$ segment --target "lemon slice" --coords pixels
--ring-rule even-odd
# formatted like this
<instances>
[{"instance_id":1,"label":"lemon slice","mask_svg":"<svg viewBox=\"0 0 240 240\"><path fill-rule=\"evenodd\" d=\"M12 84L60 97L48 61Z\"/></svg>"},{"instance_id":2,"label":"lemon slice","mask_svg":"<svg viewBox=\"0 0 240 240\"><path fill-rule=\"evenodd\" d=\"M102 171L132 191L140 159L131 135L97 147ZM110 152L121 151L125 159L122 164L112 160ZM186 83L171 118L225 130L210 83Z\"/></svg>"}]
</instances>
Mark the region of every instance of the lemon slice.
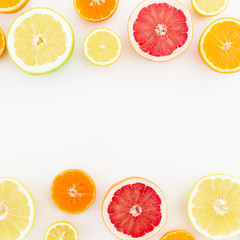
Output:
<instances>
[{"instance_id":1,"label":"lemon slice","mask_svg":"<svg viewBox=\"0 0 240 240\"><path fill-rule=\"evenodd\" d=\"M68 60L72 53L74 45L74 38L72 29L67 21L59 14L52 10L44 8L34 8L25 12L14 20L9 30L7 41L7 45L10 56L15 64L24 71L33 74L42 74L50 72L58 68Z\"/></svg>"},{"instance_id":2,"label":"lemon slice","mask_svg":"<svg viewBox=\"0 0 240 240\"><path fill-rule=\"evenodd\" d=\"M210 0L212 1L206 0L191 0L193 8L201 15L206 16L214 16L219 14L224 11L228 4L229 0Z\"/></svg>"},{"instance_id":3,"label":"lemon slice","mask_svg":"<svg viewBox=\"0 0 240 240\"><path fill-rule=\"evenodd\" d=\"M45 234L44 240L78 240L78 235L77 231L74 226L67 222L59 222L52 224L47 230Z\"/></svg>"},{"instance_id":4,"label":"lemon slice","mask_svg":"<svg viewBox=\"0 0 240 240\"><path fill-rule=\"evenodd\" d=\"M234 177L226 175L211 175L202 178L195 184L190 194L188 202L188 214L191 221L193 225L199 233L210 239L219 240L227 239L231 238L240 234L240 180Z\"/></svg>"},{"instance_id":5,"label":"lemon slice","mask_svg":"<svg viewBox=\"0 0 240 240\"><path fill-rule=\"evenodd\" d=\"M112 64L118 60L121 54L122 48L122 44L121 40L117 34L111 30L106 28L98 28L89 33L85 39L83 46L84 53L88 60L94 64L100 66L106 66Z\"/></svg>"},{"instance_id":6,"label":"lemon slice","mask_svg":"<svg viewBox=\"0 0 240 240\"><path fill-rule=\"evenodd\" d=\"M35 215L35 207L34 202L32 197L26 188L18 181L14 179L8 178L0 178L0 240L21 240L26 237L26 236L30 231L32 227L34 221Z\"/></svg>"}]
</instances>

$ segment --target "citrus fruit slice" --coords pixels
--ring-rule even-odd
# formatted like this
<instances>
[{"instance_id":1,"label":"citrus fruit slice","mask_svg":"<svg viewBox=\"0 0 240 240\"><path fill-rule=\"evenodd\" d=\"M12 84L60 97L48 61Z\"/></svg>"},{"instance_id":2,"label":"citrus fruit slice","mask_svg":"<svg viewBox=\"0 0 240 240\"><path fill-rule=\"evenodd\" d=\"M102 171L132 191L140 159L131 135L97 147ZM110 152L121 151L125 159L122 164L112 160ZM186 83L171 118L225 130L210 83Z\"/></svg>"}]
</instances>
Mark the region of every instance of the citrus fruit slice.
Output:
<instances>
[{"instance_id":1,"label":"citrus fruit slice","mask_svg":"<svg viewBox=\"0 0 240 240\"><path fill-rule=\"evenodd\" d=\"M1 28L0 29L0 58L2 56L5 50L5 44L6 46L5 41L5 37L3 32Z\"/></svg>"},{"instance_id":2,"label":"citrus fruit slice","mask_svg":"<svg viewBox=\"0 0 240 240\"><path fill-rule=\"evenodd\" d=\"M220 240L232 238L240 233L240 180L234 177L226 175L217 174L204 177L197 181L192 190L189 197L188 202L188 213L190 220L197 231L206 237L210 239Z\"/></svg>"},{"instance_id":3,"label":"citrus fruit slice","mask_svg":"<svg viewBox=\"0 0 240 240\"><path fill-rule=\"evenodd\" d=\"M102 204L102 216L106 226L110 231L114 235L120 239L129 240L137 239L141 240L150 238L151 237L161 230L165 223L167 215L167 207L164 195L158 186L148 180L138 177L132 177L119 182L113 185L107 193Z\"/></svg>"},{"instance_id":4,"label":"citrus fruit slice","mask_svg":"<svg viewBox=\"0 0 240 240\"><path fill-rule=\"evenodd\" d=\"M76 10L83 19L94 22L97 22L106 20L112 16L116 10L117 9L119 0L74 0L74 5Z\"/></svg>"},{"instance_id":5,"label":"citrus fruit slice","mask_svg":"<svg viewBox=\"0 0 240 240\"><path fill-rule=\"evenodd\" d=\"M26 237L26 236L30 231L33 225L35 217L35 205L32 197L26 188L17 180L10 178L0 178L0 238L2 240L21 240Z\"/></svg>"},{"instance_id":6,"label":"citrus fruit slice","mask_svg":"<svg viewBox=\"0 0 240 240\"><path fill-rule=\"evenodd\" d=\"M191 0L193 8L194 8L196 12L197 12L201 15L206 16L214 16L219 14L224 11L228 4L229 0L214 0L208 1L210 0Z\"/></svg>"},{"instance_id":7,"label":"citrus fruit slice","mask_svg":"<svg viewBox=\"0 0 240 240\"><path fill-rule=\"evenodd\" d=\"M61 210L67 213L72 214L77 214L82 212L89 208L93 203L95 199L96 194L96 190L94 182L88 174L80 170L76 169L71 169L63 172L57 175L53 181L51 188L52 199L55 205Z\"/></svg>"},{"instance_id":8,"label":"citrus fruit slice","mask_svg":"<svg viewBox=\"0 0 240 240\"><path fill-rule=\"evenodd\" d=\"M128 24L128 30L130 42L136 52L141 56L149 60L156 61L167 61L176 57L182 53L187 49L191 42L193 34L193 28L190 14L186 8L180 3L174 0L144 0L135 8L130 17Z\"/></svg>"},{"instance_id":9,"label":"citrus fruit slice","mask_svg":"<svg viewBox=\"0 0 240 240\"><path fill-rule=\"evenodd\" d=\"M67 222L59 222L52 224L47 230L45 234L44 240L78 240L78 235L77 231L73 225Z\"/></svg>"},{"instance_id":10,"label":"citrus fruit slice","mask_svg":"<svg viewBox=\"0 0 240 240\"><path fill-rule=\"evenodd\" d=\"M205 63L211 68L216 71L222 73L231 73L236 72L240 70L240 20L231 18L223 18L215 21L209 25L202 35L200 39L199 46L199 51L200 55Z\"/></svg>"},{"instance_id":11,"label":"citrus fruit slice","mask_svg":"<svg viewBox=\"0 0 240 240\"><path fill-rule=\"evenodd\" d=\"M176 231L172 231L165 234L160 240L196 240L196 238L191 234L190 233L183 230L174 230Z\"/></svg>"},{"instance_id":12,"label":"citrus fruit slice","mask_svg":"<svg viewBox=\"0 0 240 240\"><path fill-rule=\"evenodd\" d=\"M84 53L87 59L91 62L96 65L102 66L106 66L112 64L118 60L121 54L122 50L122 43L120 37L114 32L113 31L106 28L98 28L89 33L85 39L83 46L84 50Z\"/></svg>"},{"instance_id":13,"label":"citrus fruit slice","mask_svg":"<svg viewBox=\"0 0 240 240\"><path fill-rule=\"evenodd\" d=\"M15 19L9 30L7 41L8 51L14 63L22 70L31 74L43 74L55 70L65 63L71 55L74 47L74 38L72 29L66 20L59 14L52 10L44 8L35 8L27 11Z\"/></svg>"},{"instance_id":14,"label":"citrus fruit slice","mask_svg":"<svg viewBox=\"0 0 240 240\"><path fill-rule=\"evenodd\" d=\"M30 0L3 0L5 1L0 1L0 13L10 13L18 11L22 9L29 1Z\"/></svg>"}]
</instances>

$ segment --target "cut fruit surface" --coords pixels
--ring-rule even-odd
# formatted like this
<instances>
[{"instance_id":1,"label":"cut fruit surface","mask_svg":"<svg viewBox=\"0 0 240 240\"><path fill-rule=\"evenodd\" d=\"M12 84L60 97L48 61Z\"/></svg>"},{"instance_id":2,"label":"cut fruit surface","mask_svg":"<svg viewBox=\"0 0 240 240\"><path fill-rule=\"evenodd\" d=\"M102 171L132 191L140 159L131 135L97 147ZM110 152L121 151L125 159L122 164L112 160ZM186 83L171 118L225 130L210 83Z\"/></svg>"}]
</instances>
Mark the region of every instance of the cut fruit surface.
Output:
<instances>
[{"instance_id":1,"label":"cut fruit surface","mask_svg":"<svg viewBox=\"0 0 240 240\"><path fill-rule=\"evenodd\" d=\"M22 9L29 1L30 0L3 0L5 1L0 1L0 13L10 13L18 11Z\"/></svg>"},{"instance_id":2,"label":"cut fruit surface","mask_svg":"<svg viewBox=\"0 0 240 240\"><path fill-rule=\"evenodd\" d=\"M212 175L201 178L194 186L190 194L188 202L188 214L191 221L193 225L199 233L210 239L214 239L219 240L228 239L240 234L240 180L231 176L218 174L219 175Z\"/></svg>"},{"instance_id":3,"label":"cut fruit surface","mask_svg":"<svg viewBox=\"0 0 240 240\"><path fill-rule=\"evenodd\" d=\"M102 66L106 66L112 64L118 60L121 54L122 49L122 45L120 37L114 32L113 31L106 28L99 28L89 33L84 42L83 46L85 55L89 61L96 65Z\"/></svg>"},{"instance_id":4,"label":"cut fruit surface","mask_svg":"<svg viewBox=\"0 0 240 240\"><path fill-rule=\"evenodd\" d=\"M183 230L175 230L177 231L173 231L169 232L163 236L160 240L196 240L196 238L191 234L190 233Z\"/></svg>"},{"instance_id":5,"label":"cut fruit surface","mask_svg":"<svg viewBox=\"0 0 240 240\"><path fill-rule=\"evenodd\" d=\"M231 73L235 72L240 71L240 20L232 18L223 18L215 21L209 25L202 35L200 39L199 46L199 51L200 55L205 63L211 68L216 71L222 73Z\"/></svg>"},{"instance_id":6,"label":"cut fruit surface","mask_svg":"<svg viewBox=\"0 0 240 240\"><path fill-rule=\"evenodd\" d=\"M18 181L14 179L10 178L0 178L0 238L2 240L20 240L24 239L31 229L34 221L35 215L35 205L32 197L26 188Z\"/></svg>"},{"instance_id":7,"label":"cut fruit surface","mask_svg":"<svg viewBox=\"0 0 240 240\"><path fill-rule=\"evenodd\" d=\"M193 29L191 17L187 9L182 4L175 0L143 0L134 10L130 17L128 25L128 30L130 42L136 52L141 56L149 60L156 61L167 61L176 57L182 53L187 49L191 42L193 34Z\"/></svg>"},{"instance_id":8,"label":"cut fruit surface","mask_svg":"<svg viewBox=\"0 0 240 240\"><path fill-rule=\"evenodd\" d=\"M206 0L191 0L193 8L200 14L204 16L214 16L219 14L224 11L228 4L229 0L210 0L212 1Z\"/></svg>"},{"instance_id":9,"label":"cut fruit surface","mask_svg":"<svg viewBox=\"0 0 240 240\"><path fill-rule=\"evenodd\" d=\"M36 8L27 11L15 19L9 30L7 41L7 45L10 56L15 64L24 71L33 74L43 74L55 70L65 63L72 54L74 43L73 31L67 21L59 14L52 10L44 8Z\"/></svg>"},{"instance_id":10,"label":"cut fruit surface","mask_svg":"<svg viewBox=\"0 0 240 240\"><path fill-rule=\"evenodd\" d=\"M96 194L96 190L94 182L88 174L80 170L76 169L70 169L72 170L67 170L57 175L53 181L51 188L51 193L52 199L55 205L61 210L67 213L72 214L77 214L83 212L91 206L95 199Z\"/></svg>"},{"instance_id":11,"label":"cut fruit surface","mask_svg":"<svg viewBox=\"0 0 240 240\"><path fill-rule=\"evenodd\" d=\"M86 20L96 22L103 21L111 17L117 9L119 0L74 0L74 4L75 8L81 17Z\"/></svg>"},{"instance_id":12,"label":"cut fruit surface","mask_svg":"<svg viewBox=\"0 0 240 240\"><path fill-rule=\"evenodd\" d=\"M44 240L78 240L78 235L77 231L73 225L67 222L59 222L52 224L47 230L45 234Z\"/></svg>"},{"instance_id":13,"label":"cut fruit surface","mask_svg":"<svg viewBox=\"0 0 240 240\"><path fill-rule=\"evenodd\" d=\"M1 28L0 29L0 58L2 56L5 50L6 43L5 42L5 37L3 32Z\"/></svg>"},{"instance_id":14,"label":"cut fruit surface","mask_svg":"<svg viewBox=\"0 0 240 240\"><path fill-rule=\"evenodd\" d=\"M147 239L151 237L161 230L165 223L167 215L167 207L165 198L161 190L153 183L145 179L137 177L133 177L124 180L113 185L105 196L102 206L102 216L106 226L114 235L120 239L126 240L130 240L134 239L143 240Z\"/></svg>"}]
</instances>

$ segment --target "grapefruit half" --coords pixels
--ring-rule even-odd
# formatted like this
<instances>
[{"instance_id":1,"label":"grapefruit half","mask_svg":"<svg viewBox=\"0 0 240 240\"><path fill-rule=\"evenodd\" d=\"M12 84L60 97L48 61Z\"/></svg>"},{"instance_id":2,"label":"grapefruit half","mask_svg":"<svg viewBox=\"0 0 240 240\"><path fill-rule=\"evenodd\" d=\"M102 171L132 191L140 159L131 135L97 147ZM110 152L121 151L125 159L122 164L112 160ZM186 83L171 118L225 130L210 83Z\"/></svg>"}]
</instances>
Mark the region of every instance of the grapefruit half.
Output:
<instances>
[{"instance_id":1,"label":"grapefruit half","mask_svg":"<svg viewBox=\"0 0 240 240\"><path fill-rule=\"evenodd\" d=\"M141 56L149 60L160 62L170 60L178 56L188 48L191 42L193 34L193 26L191 17L189 12L184 5L175 0L144 0L135 8L130 17L128 24L128 30L130 42L136 52Z\"/></svg>"},{"instance_id":2,"label":"grapefruit half","mask_svg":"<svg viewBox=\"0 0 240 240\"><path fill-rule=\"evenodd\" d=\"M158 186L148 180L138 177L131 177L123 180L113 185L107 193L102 204L102 216L106 226L110 231L114 235L119 239L130 240L136 239L141 240L145 240L151 237L160 231L166 222L167 212L167 204L163 193Z\"/></svg>"}]
</instances>

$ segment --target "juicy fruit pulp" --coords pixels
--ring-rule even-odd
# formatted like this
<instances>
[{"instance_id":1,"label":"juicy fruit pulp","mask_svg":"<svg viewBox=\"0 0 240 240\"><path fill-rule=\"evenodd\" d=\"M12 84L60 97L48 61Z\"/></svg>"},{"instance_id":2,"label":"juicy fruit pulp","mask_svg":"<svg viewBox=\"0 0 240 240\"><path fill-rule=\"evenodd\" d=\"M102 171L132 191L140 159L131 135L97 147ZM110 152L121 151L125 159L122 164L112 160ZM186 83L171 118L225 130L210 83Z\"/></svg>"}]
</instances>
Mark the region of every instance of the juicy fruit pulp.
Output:
<instances>
[{"instance_id":1,"label":"juicy fruit pulp","mask_svg":"<svg viewBox=\"0 0 240 240\"><path fill-rule=\"evenodd\" d=\"M22 9L29 1L30 0L3 0L5 1L0 1L0 13L10 13L18 11Z\"/></svg>"},{"instance_id":2,"label":"juicy fruit pulp","mask_svg":"<svg viewBox=\"0 0 240 240\"><path fill-rule=\"evenodd\" d=\"M5 41L5 37L3 32L1 28L0 29L0 58L2 56L5 50L5 44L6 46Z\"/></svg>"},{"instance_id":3,"label":"juicy fruit pulp","mask_svg":"<svg viewBox=\"0 0 240 240\"><path fill-rule=\"evenodd\" d=\"M84 42L84 52L89 61L90 61L94 64L98 65L103 66L109 65L117 61L121 54L122 46L121 40L118 36L117 34L110 30L105 28L100 28L91 32L86 38Z\"/></svg>"},{"instance_id":4,"label":"juicy fruit pulp","mask_svg":"<svg viewBox=\"0 0 240 240\"><path fill-rule=\"evenodd\" d=\"M73 34L71 28L63 18L52 10L41 8L33 9L26 12L14 21L9 31L8 40L8 48L13 59L17 65L24 70L34 74L44 73L53 70L63 64L70 55L73 47Z\"/></svg>"},{"instance_id":5,"label":"juicy fruit pulp","mask_svg":"<svg viewBox=\"0 0 240 240\"><path fill-rule=\"evenodd\" d=\"M194 236L187 232L183 230L175 230L177 231L173 231L169 232L163 236L160 240L196 240L196 238Z\"/></svg>"},{"instance_id":6,"label":"juicy fruit pulp","mask_svg":"<svg viewBox=\"0 0 240 240\"><path fill-rule=\"evenodd\" d=\"M112 16L116 10L118 5L118 0L74 0L74 4L75 8L81 17L89 21L97 22L105 20Z\"/></svg>"},{"instance_id":7,"label":"juicy fruit pulp","mask_svg":"<svg viewBox=\"0 0 240 240\"><path fill-rule=\"evenodd\" d=\"M214 70L223 73L228 73L240 71L240 21L236 19L230 18L222 18L212 23L208 27L204 32L200 40L199 44L199 48L200 54L204 62L210 67Z\"/></svg>"},{"instance_id":8,"label":"juicy fruit pulp","mask_svg":"<svg viewBox=\"0 0 240 240\"><path fill-rule=\"evenodd\" d=\"M46 232L44 240L78 240L78 236L77 231L74 227L74 226L67 222L58 222L50 226Z\"/></svg>"},{"instance_id":9,"label":"juicy fruit pulp","mask_svg":"<svg viewBox=\"0 0 240 240\"><path fill-rule=\"evenodd\" d=\"M51 189L51 193L53 201L58 208L63 211L71 214L75 214L80 213L84 211L91 206L95 199L96 191L95 185L93 181L88 174L80 170L75 169L71 170L67 170L63 172L56 176L56 177L53 181Z\"/></svg>"},{"instance_id":10,"label":"juicy fruit pulp","mask_svg":"<svg viewBox=\"0 0 240 240\"><path fill-rule=\"evenodd\" d=\"M130 41L137 52L144 57L150 60L160 61L169 60L180 54L184 50L187 48L190 43L190 39L192 38L192 25L190 16L186 9L179 3L173 0L164 1L160 0L155 1L143 1L134 11L129 21L129 29Z\"/></svg>"},{"instance_id":11,"label":"juicy fruit pulp","mask_svg":"<svg viewBox=\"0 0 240 240\"><path fill-rule=\"evenodd\" d=\"M197 230L201 233L208 238L213 239L227 239L235 236L240 233L240 181L237 179L230 176L222 175L213 175L200 179L194 186L189 198L188 207L188 211L190 219Z\"/></svg>"},{"instance_id":12,"label":"juicy fruit pulp","mask_svg":"<svg viewBox=\"0 0 240 240\"><path fill-rule=\"evenodd\" d=\"M107 194L103 203L102 213L105 223L112 233L121 239L147 239L159 231L165 223L166 215L166 205L164 197L159 189L153 184L146 180L139 178L125 179L120 184L116 184Z\"/></svg>"},{"instance_id":13,"label":"juicy fruit pulp","mask_svg":"<svg viewBox=\"0 0 240 240\"><path fill-rule=\"evenodd\" d=\"M229 1L230 0L211 0L213 1L205 0L192 0L192 4L194 9L200 14L206 16L213 16L221 13L226 7Z\"/></svg>"},{"instance_id":14,"label":"juicy fruit pulp","mask_svg":"<svg viewBox=\"0 0 240 240\"><path fill-rule=\"evenodd\" d=\"M23 186L23 185L16 180L8 178L1 178L0 181L0 239L16 240L21 240L27 235L31 228L33 224L35 215L35 207L32 198L28 192Z\"/></svg>"}]
</instances>

